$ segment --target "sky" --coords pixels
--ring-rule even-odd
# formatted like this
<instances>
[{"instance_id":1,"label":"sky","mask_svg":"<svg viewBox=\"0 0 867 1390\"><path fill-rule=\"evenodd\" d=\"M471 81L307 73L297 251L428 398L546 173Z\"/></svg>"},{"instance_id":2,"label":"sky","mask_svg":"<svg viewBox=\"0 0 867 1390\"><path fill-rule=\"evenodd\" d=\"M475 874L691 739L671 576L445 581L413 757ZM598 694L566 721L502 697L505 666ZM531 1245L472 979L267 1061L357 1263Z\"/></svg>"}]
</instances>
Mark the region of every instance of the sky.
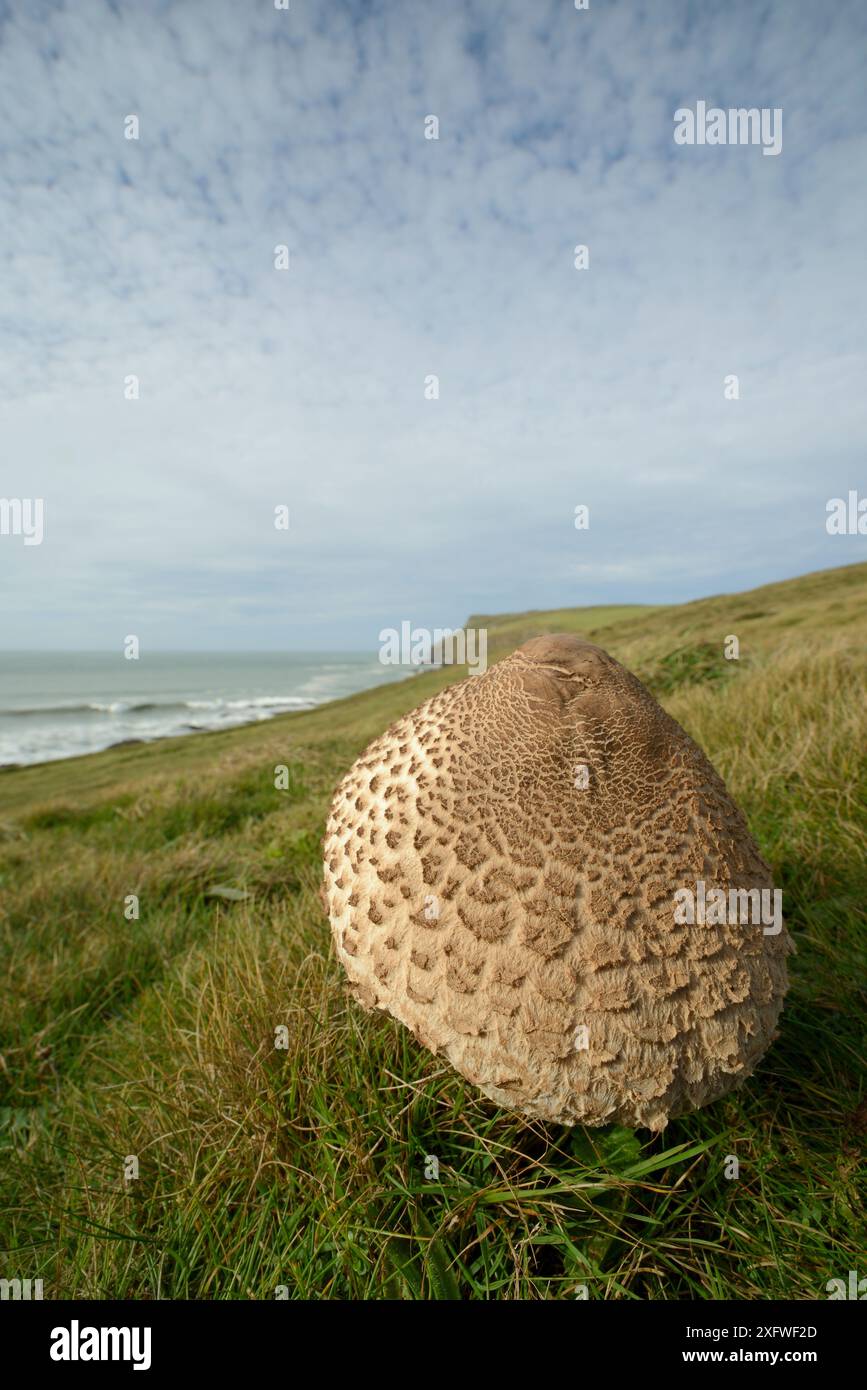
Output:
<instances>
[{"instance_id":1,"label":"sky","mask_svg":"<svg viewBox=\"0 0 867 1390\"><path fill-rule=\"evenodd\" d=\"M375 650L383 627L458 627L470 614L603 603L683 601L867 559L867 536L827 534L826 502L867 488L867 277L864 272L867 199L867 8L844 0L725 3L521 0L359 3L257 0L0 0L0 499L43 499L42 544L0 534L0 649L113 649L134 633L146 650ZM674 112L697 105L780 109L783 148L769 157L759 145L677 144ZM589 526L576 530L575 507L589 508ZM588 246L588 267L576 269L576 245ZM288 507L288 530L274 526L277 507Z\"/></svg>"}]
</instances>

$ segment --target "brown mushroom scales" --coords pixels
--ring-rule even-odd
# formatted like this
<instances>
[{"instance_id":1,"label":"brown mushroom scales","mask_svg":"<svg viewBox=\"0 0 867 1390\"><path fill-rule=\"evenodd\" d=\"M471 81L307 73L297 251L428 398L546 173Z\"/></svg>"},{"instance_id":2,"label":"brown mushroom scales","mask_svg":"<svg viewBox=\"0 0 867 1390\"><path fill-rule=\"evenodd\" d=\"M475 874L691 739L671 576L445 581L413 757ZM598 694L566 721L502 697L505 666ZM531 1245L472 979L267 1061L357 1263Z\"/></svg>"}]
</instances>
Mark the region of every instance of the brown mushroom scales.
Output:
<instances>
[{"instance_id":1,"label":"brown mushroom scales","mask_svg":"<svg viewBox=\"0 0 867 1390\"><path fill-rule=\"evenodd\" d=\"M535 638L486 672L443 690L393 725L359 757L335 792L325 838L325 895L336 947L355 995L366 1007L386 1010L498 1104L552 1122L594 1125L616 1122L658 1130L672 1117L715 1100L747 1078L773 1039L787 984L786 955L794 948L785 928L769 935L760 921L678 922L674 896L679 889L773 890L772 879L740 812L705 755L632 674L598 646L566 635Z\"/></svg>"}]
</instances>

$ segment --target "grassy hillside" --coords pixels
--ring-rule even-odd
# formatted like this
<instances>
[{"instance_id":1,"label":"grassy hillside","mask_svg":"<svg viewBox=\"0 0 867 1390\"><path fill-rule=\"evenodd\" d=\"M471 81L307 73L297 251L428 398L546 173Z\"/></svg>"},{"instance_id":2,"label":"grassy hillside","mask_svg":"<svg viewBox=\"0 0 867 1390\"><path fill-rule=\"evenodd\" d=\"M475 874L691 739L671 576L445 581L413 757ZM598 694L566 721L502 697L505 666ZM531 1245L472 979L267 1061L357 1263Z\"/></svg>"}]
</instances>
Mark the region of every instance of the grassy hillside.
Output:
<instances>
[{"instance_id":1,"label":"grassy hillside","mask_svg":"<svg viewBox=\"0 0 867 1390\"><path fill-rule=\"evenodd\" d=\"M0 947L5 988L0 1003L0 1239L5 1277L44 1278L46 1297L272 1298L281 1285L295 1298L572 1298L583 1284L592 1298L824 1298L826 1281L863 1267L865 1094L865 908L867 891L867 564L675 607L581 609L486 618L491 661L538 631L583 631L634 670L705 749L728 783L774 871L797 947L781 1036L744 1090L652 1137L619 1129L585 1131L526 1124L494 1108L387 1017L365 1015L347 1001L318 898L320 838L331 787L366 743L400 714L464 672L439 670L273 722L0 773ZM723 660L723 640L739 637L740 661ZM274 790L275 765L290 767L288 789ZM726 1155L738 1156L741 1176L725 1178ZM130 894L141 901L138 921L123 915ZM139 1177L125 1182L126 1157L137 1156Z\"/></svg>"}]
</instances>

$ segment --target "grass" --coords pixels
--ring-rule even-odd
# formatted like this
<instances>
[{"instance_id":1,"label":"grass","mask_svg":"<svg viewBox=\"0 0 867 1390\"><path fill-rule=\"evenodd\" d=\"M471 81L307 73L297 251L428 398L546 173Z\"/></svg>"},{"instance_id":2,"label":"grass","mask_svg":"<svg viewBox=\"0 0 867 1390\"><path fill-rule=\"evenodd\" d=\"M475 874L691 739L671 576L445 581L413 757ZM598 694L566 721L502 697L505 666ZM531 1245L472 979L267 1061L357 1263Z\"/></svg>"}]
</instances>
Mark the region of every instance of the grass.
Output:
<instances>
[{"instance_id":1,"label":"grass","mask_svg":"<svg viewBox=\"0 0 867 1390\"><path fill-rule=\"evenodd\" d=\"M347 1001L318 898L319 846L330 789L351 761L389 722L462 672L438 670L274 722L0 773L0 948L7 987L0 1002L0 1276L43 1279L47 1298L512 1298L707 1299L824 1298L827 1280L864 1268L865 906L867 899L867 566L860 565L676 607L567 610L488 619L490 660L539 631L581 630L635 670L708 753L729 784L774 871L797 947L780 1037L745 1088L659 1135L528 1124L488 1103L388 1017L363 1014ZM741 660L724 662L723 641L737 634ZM276 765L288 766L285 789L274 789Z\"/></svg>"}]
</instances>

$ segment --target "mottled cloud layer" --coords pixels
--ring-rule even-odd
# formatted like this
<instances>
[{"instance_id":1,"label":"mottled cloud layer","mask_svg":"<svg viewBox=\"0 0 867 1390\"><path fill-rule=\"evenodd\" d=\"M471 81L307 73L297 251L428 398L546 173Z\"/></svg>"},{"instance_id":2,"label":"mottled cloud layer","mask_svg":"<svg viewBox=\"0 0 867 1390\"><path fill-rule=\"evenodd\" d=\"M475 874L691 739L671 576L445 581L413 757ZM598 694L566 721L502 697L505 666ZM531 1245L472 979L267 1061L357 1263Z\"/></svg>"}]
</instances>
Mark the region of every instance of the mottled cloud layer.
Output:
<instances>
[{"instance_id":1,"label":"mottled cloud layer","mask_svg":"<svg viewBox=\"0 0 867 1390\"><path fill-rule=\"evenodd\" d=\"M458 624L470 613L599 602L681 600L867 557L867 539L826 534L825 501L867 485L865 210L867 107L862 74L867 14L859 4L630 4L406 4L222 3L17 3L0 6L2 259L0 496L45 498L45 542L37 547L0 535L2 645L116 647L127 632L153 648L372 648L381 626ZM757 147L676 146L674 110L696 104L782 108L783 152L767 159ZM292 511L288 534L272 525L277 503ZM575 244L590 246L590 269L574 269ZM577 504L590 506L590 530L574 530ZM290 270L274 270L276 244L289 246ZM726 375L738 374L740 400L724 399ZM139 377L140 400L124 399L124 378ZM127 115L139 116L140 139L123 138ZM424 397L427 375L439 376L439 400ZM429 114L439 118L439 140L423 138Z\"/></svg>"}]
</instances>

